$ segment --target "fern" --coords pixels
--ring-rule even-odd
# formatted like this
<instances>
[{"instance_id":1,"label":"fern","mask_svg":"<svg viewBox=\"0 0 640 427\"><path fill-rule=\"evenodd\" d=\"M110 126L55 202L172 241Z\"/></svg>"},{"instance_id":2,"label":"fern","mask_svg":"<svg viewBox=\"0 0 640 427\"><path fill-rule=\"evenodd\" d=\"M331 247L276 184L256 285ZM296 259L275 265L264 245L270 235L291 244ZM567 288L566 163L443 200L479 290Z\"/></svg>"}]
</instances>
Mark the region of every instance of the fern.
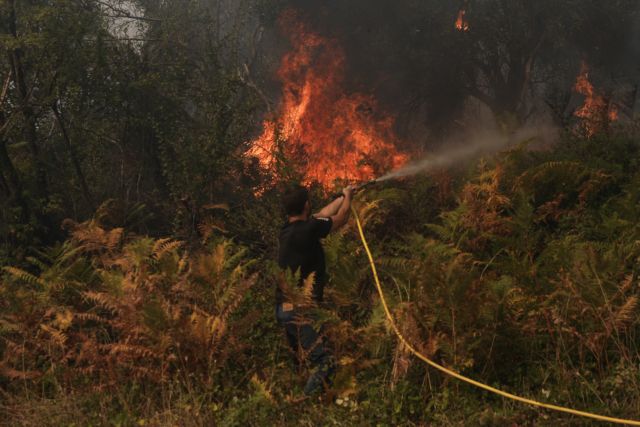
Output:
<instances>
[{"instance_id":1,"label":"fern","mask_svg":"<svg viewBox=\"0 0 640 427\"><path fill-rule=\"evenodd\" d=\"M518 188L526 186L534 185L544 178L546 178L552 175L560 176L579 177L585 172L585 167L580 162L572 161L549 161L527 170L515 180L514 188Z\"/></svg>"},{"instance_id":2,"label":"fern","mask_svg":"<svg viewBox=\"0 0 640 427\"><path fill-rule=\"evenodd\" d=\"M636 321L637 315L638 297L634 295L628 298L624 303L617 311L614 315L612 322L613 330L618 331L628 328L632 323Z\"/></svg>"},{"instance_id":3,"label":"fern","mask_svg":"<svg viewBox=\"0 0 640 427\"><path fill-rule=\"evenodd\" d=\"M178 241L174 241L168 238L162 239L157 240L153 248L152 253L153 258L157 260L161 259L165 254L172 253L177 249L182 246L183 243Z\"/></svg>"},{"instance_id":4,"label":"fern","mask_svg":"<svg viewBox=\"0 0 640 427\"><path fill-rule=\"evenodd\" d=\"M3 268L3 270L10 274L13 277L18 280L33 286L38 287L44 288L48 288L50 284L46 281L37 276L26 271L18 268L8 266Z\"/></svg>"}]
</instances>

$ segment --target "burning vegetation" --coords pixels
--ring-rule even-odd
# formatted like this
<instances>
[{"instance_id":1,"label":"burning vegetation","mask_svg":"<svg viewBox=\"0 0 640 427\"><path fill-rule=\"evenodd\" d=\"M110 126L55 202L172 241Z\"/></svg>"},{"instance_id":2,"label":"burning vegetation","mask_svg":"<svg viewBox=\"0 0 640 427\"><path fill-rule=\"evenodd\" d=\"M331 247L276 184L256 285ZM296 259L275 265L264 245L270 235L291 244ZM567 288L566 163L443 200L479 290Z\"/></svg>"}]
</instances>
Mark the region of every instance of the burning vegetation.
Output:
<instances>
[{"instance_id":1,"label":"burning vegetation","mask_svg":"<svg viewBox=\"0 0 640 427\"><path fill-rule=\"evenodd\" d=\"M586 136L590 137L606 128L610 122L618 120L618 111L615 105L611 105L602 95L597 92L589 79L589 67L584 61L581 66L581 70L574 86L574 90L585 97L583 105L574 112L575 116L581 119L581 129Z\"/></svg>"},{"instance_id":2,"label":"burning vegetation","mask_svg":"<svg viewBox=\"0 0 640 427\"><path fill-rule=\"evenodd\" d=\"M640 291L637 261L640 257L640 42L640 2L496 0L418 1L223 0L179 1L89 0L78 1L8 0L0 7L5 55L0 63L0 400L3 425L402 425L552 425L584 425L579 418L511 403L446 378L411 355L409 347L468 377L543 402L611 416L639 419L640 395ZM325 241L326 304L309 306L308 287L297 288L299 276L282 273L276 262L284 216L280 184L307 183L313 208L339 205L320 189L378 178L352 200L362 231L354 221ZM337 378L322 398L304 396L309 365L289 358L294 354L275 315L277 286L290 288L298 327L309 313L334 353ZM369 240L393 324L387 318L359 232ZM272 105L264 80L278 82ZM314 228L312 247L328 224ZM395 325L407 341L400 341L389 327Z\"/></svg>"},{"instance_id":3,"label":"burning vegetation","mask_svg":"<svg viewBox=\"0 0 640 427\"><path fill-rule=\"evenodd\" d=\"M455 23L455 26L457 30L465 32L469 30L469 24L465 17L466 13L466 9L460 9Z\"/></svg>"},{"instance_id":4,"label":"burning vegetation","mask_svg":"<svg viewBox=\"0 0 640 427\"><path fill-rule=\"evenodd\" d=\"M285 158L303 177L305 183L318 182L325 188L330 188L338 181L359 181L372 179L379 174L400 166L406 162L406 156L397 147L399 141L393 129L395 120L394 116L382 112L373 96L349 91L345 86L345 54L336 40L323 37L307 28L292 12L287 12L280 18L280 28L285 29L291 45L291 51L283 57L278 73L282 86L282 97L279 109L275 117L269 117L264 121L262 134L252 142L246 155L258 158L261 167L274 173L279 158Z\"/></svg>"}]
</instances>

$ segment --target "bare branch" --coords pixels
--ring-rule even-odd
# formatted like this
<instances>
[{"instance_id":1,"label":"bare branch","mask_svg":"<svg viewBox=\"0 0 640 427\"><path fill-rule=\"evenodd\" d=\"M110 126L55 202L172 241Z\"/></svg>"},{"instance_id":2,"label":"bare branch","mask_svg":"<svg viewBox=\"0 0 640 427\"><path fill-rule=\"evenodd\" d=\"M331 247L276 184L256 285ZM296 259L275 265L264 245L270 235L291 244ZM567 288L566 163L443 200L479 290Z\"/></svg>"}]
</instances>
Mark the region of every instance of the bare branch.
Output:
<instances>
[{"instance_id":1,"label":"bare branch","mask_svg":"<svg viewBox=\"0 0 640 427\"><path fill-rule=\"evenodd\" d=\"M254 90L259 97L261 98L265 105L268 113L272 113L272 103L269 99L264 93L254 82L251 78L249 69L246 63L245 63L242 70L239 74L240 81L250 88Z\"/></svg>"},{"instance_id":2,"label":"bare branch","mask_svg":"<svg viewBox=\"0 0 640 427\"><path fill-rule=\"evenodd\" d=\"M7 76L3 85L2 91L0 95L0 105L3 104L6 98L8 92L8 88L11 81L12 75L12 70L10 70L8 75Z\"/></svg>"},{"instance_id":3,"label":"bare branch","mask_svg":"<svg viewBox=\"0 0 640 427\"><path fill-rule=\"evenodd\" d=\"M141 16L133 15L125 10L103 1L99 0L94 0L99 4L117 14L118 15L104 15L111 18L125 18L135 20L145 21L152 22L162 22L162 19L152 18Z\"/></svg>"},{"instance_id":4,"label":"bare branch","mask_svg":"<svg viewBox=\"0 0 640 427\"><path fill-rule=\"evenodd\" d=\"M119 38L105 39L102 41L109 42L115 42L128 41L149 42L154 42L161 41L161 39L155 38L129 38L123 37L125 38Z\"/></svg>"}]
</instances>

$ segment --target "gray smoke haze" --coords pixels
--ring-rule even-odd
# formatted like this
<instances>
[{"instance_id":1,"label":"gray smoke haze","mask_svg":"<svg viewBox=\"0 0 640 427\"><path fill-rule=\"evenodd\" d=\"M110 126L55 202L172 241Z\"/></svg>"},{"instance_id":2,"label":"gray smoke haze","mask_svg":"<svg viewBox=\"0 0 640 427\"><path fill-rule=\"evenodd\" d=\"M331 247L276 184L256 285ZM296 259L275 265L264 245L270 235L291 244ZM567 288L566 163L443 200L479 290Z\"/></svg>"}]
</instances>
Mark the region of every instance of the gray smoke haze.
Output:
<instances>
[{"instance_id":1,"label":"gray smoke haze","mask_svg":"<svg viewBox=\"0 0 640 427\"><path fill-rule=\"evenodd\" d=\"M323 37L335 38L347 56L345 90L373 95L385 109L395 114L398 119L396 129L401 139L412 141L424 140L425 129L432 137L443 139L460 129L455 123L459 118L466 123L465 106L469 98L493 101L493 109L507 108L519 115L523 122L533 115L550 114L559 125L565 125L572 112L565 107L571 98L572 88L583 59L589 64L594 85L604 90L612 91L622 85L635 85L639 79L640 47L638 40L638 14L640 3L636 0L621 0L614 3L597 0L573 0L559 2L555 0L514 0L507 2L492 0L480 2L429 0L416 1L400 0L393 2L381 0L281 0L282 4L296 11L302 20ZM502 77L527 59L528 46L537 44L534 35L541 29L544 36L535 56L535 66L524 90L517 85L518 75ZM467 5L470 31L463 33L455 30L454 23L458 10ZM521 100L513 101L511 94L525 94ZM485 76L493 74L499 83L493 83ZM513 52L518 59L509 62Z\"/></svg>"}]
</instances>

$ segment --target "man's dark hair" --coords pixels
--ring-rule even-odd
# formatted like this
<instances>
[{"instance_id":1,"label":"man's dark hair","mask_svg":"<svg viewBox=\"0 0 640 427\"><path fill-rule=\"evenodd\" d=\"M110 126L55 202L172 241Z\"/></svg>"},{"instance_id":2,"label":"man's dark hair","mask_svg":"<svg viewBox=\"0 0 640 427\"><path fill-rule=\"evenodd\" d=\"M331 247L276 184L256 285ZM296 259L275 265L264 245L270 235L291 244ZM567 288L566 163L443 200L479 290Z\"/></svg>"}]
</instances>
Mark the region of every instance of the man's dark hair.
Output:
<instances>
[{"instance_id":1,"label":"man's dark hair","mask_svg":"<svg viewBox=\"0 0 640 427\"><path fill-rule=\"evenodd\" d=\"M302 214L304 210L305 205L309 198L308 190L304 186L298 185L293 185L286 190L283 197L283 203L285 210L286 216L293 216Z\"/></svg>"}]
</instances>

